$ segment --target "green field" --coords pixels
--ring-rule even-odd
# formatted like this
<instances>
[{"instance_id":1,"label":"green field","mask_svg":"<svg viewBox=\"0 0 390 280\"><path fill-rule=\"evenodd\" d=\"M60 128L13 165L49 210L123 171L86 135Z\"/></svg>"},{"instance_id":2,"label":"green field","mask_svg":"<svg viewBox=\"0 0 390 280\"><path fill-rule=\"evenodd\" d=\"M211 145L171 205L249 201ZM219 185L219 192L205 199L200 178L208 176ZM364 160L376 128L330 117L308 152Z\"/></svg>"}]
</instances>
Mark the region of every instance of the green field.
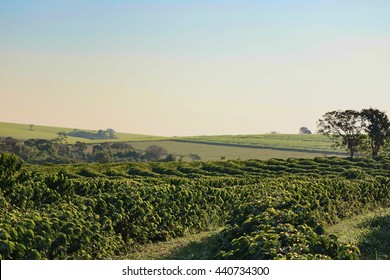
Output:
<instances>
[{"instance_id":1,"label":"green field","mask_svg":"<svg viewBox=\"0 0 390 280\"><path fill-rule=\"evenodd\" d=\"M53 139L58 137L58 132L70 132L74 130L73 128L67 128L44 126L34 125L31 131L29 124L22 124L8 123L0 122L0 137L12 137L18 139ZM70 145L80 141L87 143L115 142L140 141L145 141L163 139L167 137L154 136L138 134L122 133L116 133L117 139L95 140L91 140L83 138L67 137L67 141ZM94 130L83 129L84 131L95 132Z\"/></svg>"},{"instance_id":2,"label":"green field","mask_svg":"<svg viewBox=\"0 0 390 280\"><path fill-rule=\"evenodd\" d=\"M184 160L190 160L189 153L198 154L204 161L226 159L259 159L280 158L285 159L290 157L303 158L311 158L323 155L343 155L331 148L331 143L325 136L319 135L284 135L280 134L276 135L271 134L261 135L200 136L188 137L164 137L125 133L116 132L117 139L94 140L72 137L67 137L67 143L73 144L79 141L91 144L95 143L110 142L129 142L137 150L144 151L148 146L155 145L163 147L170 153ZM34 125L31 131L28 124L0 123L0 137L12 137L18 139L29 139L33 138L52 139L56 138L58 132L71 132L73 128L65 128L42 126Z\"/></svg>"},{"instance_id":3,"label":"green field","mask_svg":"<svg viewBox=\"0 0 390 280\"><path fill-rule=\"evenodd\" d=\"M191 141L205 143L218 143L232 145L240 145L253 147L274 148L289 149L299 151L304 151L308 150L313 151L336 152L332 147L332 142L325 136L318 134L307 135L293 134L262 134L260 135L232 135L210 136L179 137L177 140Z\"/></svg>"},{"instance_id":4,"label":"green field","mask_svg":"<svg viewBox=\"0 0 390 280\"><path fill-rule=\"evenodd\" d=\"M151 145L156 145L164 148L171 153L178 157L183 156L183 160L190 160L189 153L195 153L199 155L203 161L210 161L221 160L221 158L228 160L235 160L239 159L243 160L250 159L263 159L278 158L285 159L293 157L298 158L313 158L317 156L322 156L326 155L328 156L337 155L319 151L317 152L311 152L310 150L302 151L275 149L244 146L243 147L235 146L218 145L203 143L183 142L179 141L166 140L162 141L153 141L131 142L131 145L138 150L145 150L145 148Z\"/></svg>"}]
</instances>

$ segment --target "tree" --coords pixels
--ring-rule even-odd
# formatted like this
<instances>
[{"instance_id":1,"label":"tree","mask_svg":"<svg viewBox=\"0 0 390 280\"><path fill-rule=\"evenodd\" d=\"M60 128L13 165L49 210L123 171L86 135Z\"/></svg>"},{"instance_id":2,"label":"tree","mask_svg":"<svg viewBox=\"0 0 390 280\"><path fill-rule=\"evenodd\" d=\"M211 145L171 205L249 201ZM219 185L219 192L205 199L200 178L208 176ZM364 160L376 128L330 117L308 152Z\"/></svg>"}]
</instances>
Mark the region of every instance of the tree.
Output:
<instances>
[{"instance_id":1,"label":"tree","mask_svg":"<svg viewBox=\"0 0 390 280\"><path fill-rule=\"evenodd\" d=\"M10 137L6 137L5 140L4 145L5 151L8 151L16 154L19 155L21 154L22 148L23 143L17 139Z\"/></svg>"},{"instance_id":2,"label":"tree","mask_svg":"<svg viewBox=\"0 0 390 280\"><path fill-rule=\"evenodd\" d=\"M193 153L190 153L189 156L192 161L197 161L201 160L201 158L198 154L194 153L196 154Z\"/></svg>"},{"instance_id":3,"label":"tree","mask_svg":"<svg viewBox=\"0 0 390 280\"><path fill-rule=\"evenodd\" d=\"M106 163L111 161L111 157L109 152L105 150L102 150L97 152L92 155L93 161L102 163Z\"/></svg>"},{"instance_id":4,"label":"tree","mask_svg":"<svg viewBox=\"0 0 390 280\"><path fill-rule=\"evenodd\" d=\"M151 145L145 149L145 153L146 152L144 156L145 160L150 161L159 161L163 160L167 157L168 153L167 150L161 147L155 145Z\"/></svg>"},{"instance_id":5,"label":"tree","mask_svg":"<svg viewBox=\"0 0 390 280\"><path fill-rule=\"evenodd\" d=\"M364 136L362 133L364 128L364 123L361 113L354 110L348 110L342 111L338 110L329 112L323 115L323 119L319 119L317 123L318 129L318 133L320 133L327 136L334 141L334 147L345 147L349 152L352 159L358 148L363 142Z\"/></svg>"},{"instance_id":6,"label":"tree","mask_svg":"<svg viewBox=\"0 0 390 280\"><path fill-rule=\"evenodd\" d=\"M306 127L301 127L299 130L299 134L312 134L312 132Z\"/></svg>"},{"instance_id":7,"label":"tree","mask_svg":"<svg viewBox=\"0 0 390 280\"><path fill-rule=\"evenodd\" d=\"M74 150L76 154L77 157L81 159L85 159L86 157L86 152L88 148L88 145L86 143L79 141L77 141L74 146Z\"/></svg>"},{"instance_id":8,"label":"tree","mask_svg":"<svg viewBox=\"0 0 390 280\"><path fill-rule=\"evenodd\" d=\"M92 149L92 154L93 154L104 151L104 149L101 145L97 144L98 145L94 145Z\"/></svg>"},{"instance_id":9,"label":"tree","mask_svg":"<svg viewBox=\"0 0 390 280\"><path fill-rule=\"evenodd\" d=\"M54 150L53 142L49 140L45 139L36 139L35 144L36 148L41 152L43 152L49 155L53 154L55 149Z\"/></svg>"},{"instance_id":10,"label":"tree","mask_svg":"<svg viewBox=\"0 0 390 280\"><path fill-rule=\"evenodd\" d=\"M114 130L110 128L106 130L107 134L108 134L108 138L111 139L115 139L117 138L115 134L115 130Z\"/></svg>"},{"instance_id":11,"label":"tree","mask_svg":"<svg viewBox=\"0 0 390 280\"><path fill-rule=\"evenodd\" d=\"M120 150L124 151L122 150L135 150L133 146L128 143L122 142L114 142L116 143L112 143L111 146L112 149Z\"/></svg>"},{"instance_id":12,"label":"tree","mask_svg":"<svg viewBox=\"0 0 390 280\"><path fill-rule=\"evenodd\" d=\"M65 135L59 135L58 133L58 137L52 140L51 141L54 147L54 150L56 150L57 156L68 158L72 157L71 156L71 150L67 142L67 136Z\"/></svg>"},{"instance_id":13,"label":"tree","mask_svg":"<svg viewBox=\"0 0 390 280\"><path fill-rule=\"evenodd\" d=\"M166 162L175 162L176 160L176 156L172 154L168 154L163 161Z\"/></svg>"},{"instance_id":14,"label":"tree","mask_svg":"<svg viewBox=\"0 0 390 280\"><path fill-rule=\"evenodd\" d=\"M373 158L377 156L379 152L380 148L384 146L387 139L389 139L390 135L389 131L390 127L390 122L385 112L382 112L377 109L364 109L360 112L363 119L364 125L364 130L367 134L367 140L372 153Z\"/></svg>"}]
</instances>

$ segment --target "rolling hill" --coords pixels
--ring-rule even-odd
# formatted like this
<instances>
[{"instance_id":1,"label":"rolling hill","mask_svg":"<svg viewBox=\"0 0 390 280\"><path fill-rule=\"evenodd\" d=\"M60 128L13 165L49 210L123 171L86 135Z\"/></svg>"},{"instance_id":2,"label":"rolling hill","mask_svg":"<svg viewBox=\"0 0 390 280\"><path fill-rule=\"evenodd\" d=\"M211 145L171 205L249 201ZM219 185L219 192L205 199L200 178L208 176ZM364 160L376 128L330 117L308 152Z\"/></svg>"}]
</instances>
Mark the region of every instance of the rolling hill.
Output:
<instances>
[{"instance_id":1,"label":"rolling hill","mask_svg":"<svg viewBox=\"0 0 390 280\"><path fill-rule=\"evenodd\" d=\"M345 155L345 153L333 150L329 139L322 135L263 134L253 135L228 135L206 136L178 137L166 137L116 132L116 139L108 139L92 140L84 138L74 137L68 136L66 139L69 144L73 144L79 141L90 144L106 142L130 142L135 149L143 152L148 146L155 145L165 148L168 152L180 157L184 160L190 160L189 153L198 154L202 160L239 159L251 159L288 158L292 157L303 158L312 158L317 156L330 155ZM49 139L53 139L57 137L59 132L69 133L75 129L71 128L55 127L35 125L31 128L29 124L21 124L0 122L0 137L12 137L18 139L30 139L34 138ZM92 132L96 131L86 129L82 131Z\"/></svg>"}]
</instances>

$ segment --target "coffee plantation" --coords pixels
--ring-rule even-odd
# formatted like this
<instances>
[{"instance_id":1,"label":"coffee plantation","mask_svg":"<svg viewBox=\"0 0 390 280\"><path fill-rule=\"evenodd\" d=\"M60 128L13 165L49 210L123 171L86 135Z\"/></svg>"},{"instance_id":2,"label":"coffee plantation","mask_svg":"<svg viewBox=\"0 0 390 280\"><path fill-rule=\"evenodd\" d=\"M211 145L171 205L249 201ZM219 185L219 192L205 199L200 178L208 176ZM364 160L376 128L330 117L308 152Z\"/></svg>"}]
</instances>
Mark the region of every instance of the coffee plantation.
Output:
<instances>
[{"instance_id":1,"label":"coffee plantation","mask_svg":"<svg viewBox=\"0 0 390 280\"><path fill-rule=\"evenodd\" d=\"M219 251L215 258L222 259L359 259L359 248L351 244L339 242L337 236L327 234L325 227L338 221L371 209L390 206L390 159L385 157L373 159L362 158L350 159L320 157L312 159L261 160L202 162L177 162L117 163L55 165L26 165L14 154L4 153L0 155L0 259L112 259L139 245L167 240L203 231L216 226L226 226L219 238Z\"/></svg>"}]
</instances>

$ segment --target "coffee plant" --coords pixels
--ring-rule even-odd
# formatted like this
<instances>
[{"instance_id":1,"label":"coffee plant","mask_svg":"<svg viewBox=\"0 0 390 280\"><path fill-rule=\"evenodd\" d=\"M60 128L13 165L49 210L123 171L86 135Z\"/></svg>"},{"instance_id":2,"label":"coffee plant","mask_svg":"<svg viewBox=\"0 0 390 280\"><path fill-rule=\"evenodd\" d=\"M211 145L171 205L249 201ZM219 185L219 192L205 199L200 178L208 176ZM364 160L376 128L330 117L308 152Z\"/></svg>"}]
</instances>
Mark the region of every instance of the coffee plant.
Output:
<instances>
[{"instance_id":1,"label":"coffee plant","mask_svg":"<svg viewBox=\"0 0 390 280\"><path fill-rule=\"evenodd\" d=\"M223 259L355 259L359 257L359 247L338 242L337 236L327 234L324 228L328 225L366 210L390 206L390 160L384 157L373 160L364 158L348 159L323 157L313 159L261 160L205 162L104 163L98 164L31 165L25 164L13 154L3 153L0 157L0 259L111 259L141 244L164 241L174 238L203 231L213 227L225 225L225 229L219 237L220 251L216 257Z\"/></svg>"}]
</instances>

